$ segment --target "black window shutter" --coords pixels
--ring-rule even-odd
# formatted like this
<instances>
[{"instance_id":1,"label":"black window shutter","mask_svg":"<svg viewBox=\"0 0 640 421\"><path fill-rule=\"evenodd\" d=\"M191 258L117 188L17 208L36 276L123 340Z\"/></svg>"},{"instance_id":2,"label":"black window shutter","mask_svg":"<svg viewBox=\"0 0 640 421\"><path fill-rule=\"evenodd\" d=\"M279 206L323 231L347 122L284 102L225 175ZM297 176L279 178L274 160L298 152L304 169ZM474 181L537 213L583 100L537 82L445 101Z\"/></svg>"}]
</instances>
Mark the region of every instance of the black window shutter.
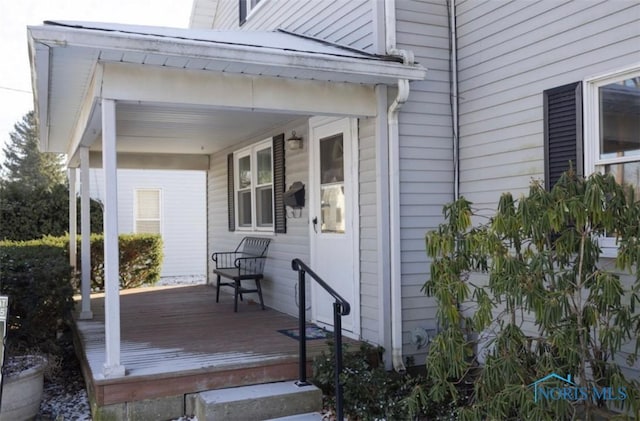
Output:
<instances>
[{"instance_id":1,"label":"black window shutter","mask_svg":"<svg viewBox=\"0 0 640 421\"><path fill-rule=\"evenodd\" d=\"M240 26L244 24L246 20L247 13L247 9L246 7L247 5L246 0L238 0L239 4L239 24Z\"/></svg>"},{"instance_id":2,"label":"black window shutter","mask_svg":"<svg viewBox=\"0 0 640 421\"><path fill-rule=\"evenodd\" d=\"M229 231L235 231L235 216L234 199L235 195L234 188L234 157L233 153L229 153L227 157L227 169L228 187L227 185L228 193L228 227Z\"/></svg>"},{"instance_id":3,"label":"black window shutter","mask_svg":"<svg viewBox=\"0 0 640 421\"><path fill-rule=\"evenodd\" d=\"M286 211L284 203L285 181L285 163L284 134L276 135L272 140L273 162L273 177L274 199L274 231L277 233L286 233Z\"/></svg>"},{"instance_id":4,"label":"black window shutter","mask_svg":"<svg viewBox=\"0 0 640 421\"><path fill-rule=\"evenodd\" d=\"M582 82L577 82L544 91L544 121L545 185L547 189L551 189L559 179L562 174L572 165L578 175L583 175L582 96Z\"/></svg>"}]
</instances>

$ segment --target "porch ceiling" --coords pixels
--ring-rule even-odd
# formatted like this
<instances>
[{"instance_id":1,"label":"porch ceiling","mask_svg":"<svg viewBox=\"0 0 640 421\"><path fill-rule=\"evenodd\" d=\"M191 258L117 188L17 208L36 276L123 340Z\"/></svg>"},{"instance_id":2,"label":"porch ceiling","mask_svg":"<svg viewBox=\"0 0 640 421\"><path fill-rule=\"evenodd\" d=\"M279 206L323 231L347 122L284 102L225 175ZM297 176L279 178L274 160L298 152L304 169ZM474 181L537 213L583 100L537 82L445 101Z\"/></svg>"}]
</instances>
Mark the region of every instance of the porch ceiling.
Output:
<instances>
[{"instance_id":1,"label":"porch ceiling","mask_svg":"<svg viewBox=\"0 0 640 421\"><path fill-rule=\"evenodd\" d=\"M222 109L200 106L190 106L182 104L168 104L121 102L117 106L116 121L118 144L118 152L127 153L145 153L150 151L161 154L212 154L245 139L257 136L276 126L282 125L299 117L288 114ZM97 152L103 148L101 142L94 142L90 149Z\"/></svg>"},{"instance_id":2,"label":"porch ceiling","mask_svg":"<svg viewBox=\"0 0 640 421\"><path fill-rule=\"evenodd\" d=\"M345 91L348 98L350 86L394 85L398 79L420 80L425 78L426 70L417 64L405 65L397 57L379 56L283 32L211 31L80 22L45 22L45 25L28 27L28 34L35 105L39 123L42 150L73 155L81 144L98 150L101 127L100 98L117 99L116 122L118 152L132 153L180 154L211 154L232 144L297 118L330 109L329 92ZM307 105L324 94L324 106L317 109ZM280 92L300 94L292 98L277 98ZM297 97L306 95L308 104L300 104ZM281 105L288 99L292 101L288 107ZM214 76L217 83L210 83ZM338 108L336 113L345 113Z\"/></svg>"}]
</instances>

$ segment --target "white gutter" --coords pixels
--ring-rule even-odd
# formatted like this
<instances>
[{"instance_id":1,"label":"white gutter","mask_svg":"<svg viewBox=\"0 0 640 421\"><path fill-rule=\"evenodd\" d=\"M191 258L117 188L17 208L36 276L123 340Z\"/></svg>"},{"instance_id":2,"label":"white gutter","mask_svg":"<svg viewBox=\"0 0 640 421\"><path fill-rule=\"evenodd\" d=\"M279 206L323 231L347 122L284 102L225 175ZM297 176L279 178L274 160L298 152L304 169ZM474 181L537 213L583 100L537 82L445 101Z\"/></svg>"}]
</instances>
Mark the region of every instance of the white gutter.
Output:
<instances>
[{"instance_id":1,"label":"white gutter","mask_svg":"<svg viewBox=\"0 0 640 421\"><path fill-rule=\"evenodd\" d=\"M400 158L398 116L401 107L407 101L410 91L408 79L398 79L398 90L396 98L390 106L387 113L388 123L389 161L390 244L391 284L391 318L392 360L393 368L397 371L406 371L403 359L402 306L400 220ZM414 57L412 52L396 48L396 29L395 0L385 0L386 50L387 54L403 56L404 64L414 65Z\"/></svg>"},{"instance_id":2,"label":"white gutter","mask_svg":"<svg viewBox=\"0 0 640 421\"><path fill-rule=\"evenodd\" d=\"M449 0L450 35L451 43L451 83L452 95L451 99L452 103L453 149L454 181L454 200L458 200L460 195L459 188L459 178L460 174L459 163L459 136L458 103L458 85L457 62L457 38L456 25L455 0Z\"/></svg>"},{"instance_id":3,"label":"white gutter","mask_svg":"<svg viewBox=\"0 0 640 421\"><path fill-rule=\"evenodd\" d=\"M379 83L386 83L395 76L415 80L422 80L425 76L425 69L420 66L408 66L392 61L387 61L351 51L343 51L335 48L317 47L317 51L297 50L283 46L234 44L220 40L187 39L151 34L126 33L96 29L74 28L66 26L44 25L28 27L29 41L49 46L79 47L91 50L110 50L122 52L163 55L208 60L224 63L243 64L249 66L262 66L328 73L327 80L362 78ZM282 33L264 33L278 40L301 43L300 38ZM255 68L245 70L251 74Z\"/></svg>"}]
</instances>

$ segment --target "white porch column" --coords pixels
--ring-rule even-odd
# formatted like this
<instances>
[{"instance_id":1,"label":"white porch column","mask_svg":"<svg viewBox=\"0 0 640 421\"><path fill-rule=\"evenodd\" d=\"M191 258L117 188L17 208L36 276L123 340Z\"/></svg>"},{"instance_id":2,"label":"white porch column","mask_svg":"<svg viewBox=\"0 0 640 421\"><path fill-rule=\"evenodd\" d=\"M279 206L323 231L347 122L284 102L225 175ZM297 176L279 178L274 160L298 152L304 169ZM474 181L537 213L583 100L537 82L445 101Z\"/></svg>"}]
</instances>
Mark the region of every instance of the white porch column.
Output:
<instances>
[{"instance_id":1,"label":"white porch column","mask_svg":"<svg viewBox=\"0 0 640 421\"><path fill-rule=\"evenodd\" d=\"M90 296L91 280L90 224L90 197L89 184L90 180L89 171L89 151L87 147L80 147L80 177L81 185L80 189L81 209L81 284L82 307L79 319L92 319L93 315L91 308Z\"/></svg>"},{"instance_id":2,"label":"white porch column","mask_svg":"<svg viewBox=\"0 0 640 421\"><path fill-rule=\"evenodd\" d=\"M125 375L125 368L120 362L120 311L119 288L119 256L118 233L117 196L117 165L116 142L116 105L113 99L102 99L102 150L104 177L104 190L105 194L104 201L104 255L105 277L105 343L106 349L103 373L105 377L117 377Z\"/></svg>"},{"instance_id":3,"label":"white porch column","mask_svg":"<svg viewBox=\"0 0 640 421\"><path fill-rule=\"evenodd\" d=\"M69 190L69 263L75 273L77 270L77 211L76 188L76 168L68 168L67 170Z\"/></svg>"}]
</instances>

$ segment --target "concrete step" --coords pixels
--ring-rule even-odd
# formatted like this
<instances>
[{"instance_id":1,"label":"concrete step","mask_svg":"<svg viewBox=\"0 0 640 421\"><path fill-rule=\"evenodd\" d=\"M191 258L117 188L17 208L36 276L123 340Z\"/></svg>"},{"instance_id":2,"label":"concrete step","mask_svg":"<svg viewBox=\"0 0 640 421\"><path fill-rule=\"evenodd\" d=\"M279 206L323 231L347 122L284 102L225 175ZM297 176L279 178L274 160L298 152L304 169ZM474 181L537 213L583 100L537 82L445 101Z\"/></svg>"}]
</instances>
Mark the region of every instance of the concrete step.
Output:
<instances>
[{"instance_id":1,"label":"concrete step","mask_svg":"<svg viewBox=\"0 0 640 421\"><path fill-rule=\"evenodd\" d=\"M271 383L207 391L187 395L186 404L187 413L194 414L199 421L259 421L319 411L322 409L322 391L313 385L301 387L296 386L292 380L284 382Z\"/></svg>"},{"instance_id":2,"label":"concrete step","mask_svg":"<svg viewBox=\"0 0 640 421\"><path fill-rule=\"evenodd\" d=\"M265 421L320 421L324 420L322 414L318 412L311 412L313 413L308 413L288 416L284 417L270 419Z\"/></svg>"}]
</instances>

